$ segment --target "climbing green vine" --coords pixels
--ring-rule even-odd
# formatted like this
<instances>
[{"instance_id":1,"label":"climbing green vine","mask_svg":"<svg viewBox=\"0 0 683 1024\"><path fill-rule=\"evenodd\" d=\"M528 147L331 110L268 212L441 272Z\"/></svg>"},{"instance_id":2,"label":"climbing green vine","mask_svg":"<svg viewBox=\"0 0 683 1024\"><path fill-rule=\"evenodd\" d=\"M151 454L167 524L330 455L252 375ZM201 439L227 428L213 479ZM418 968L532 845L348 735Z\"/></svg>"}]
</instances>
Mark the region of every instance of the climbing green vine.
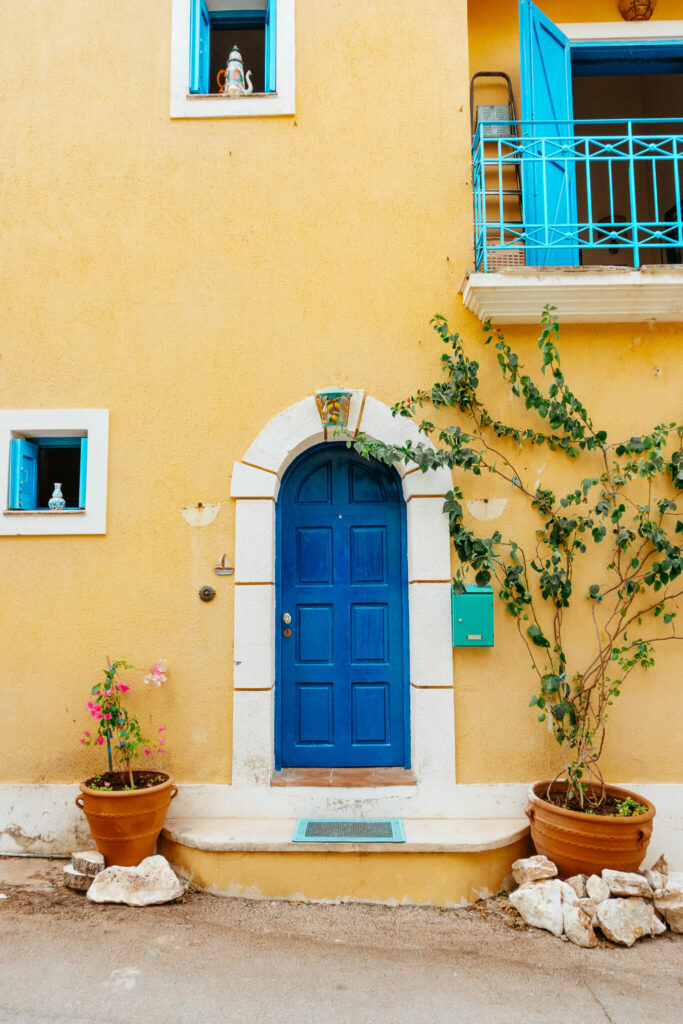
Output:
<instances>
[{"instance_id":1,"label":"climbing green vine","mask_svg":"<svg viewBox=\"0 0 683 1024\"><path fill-rule=\"evenodd\" d=\"M537 686L528 703L551 729L562 751L563 768L556 778L567 782L567 805L595 810L604 801L604 782L599 764L610 708L627 678L636 669L648 670L654 663L657 644L681 637L676 632L677 601L683 593L683 561L679 542L683 523L677 516L676 490L683 488L683 426L672 423L658 424L647 433L614 443L599 429L564 377L559 354L559 328L551 308L545 308L539 345L545 388L533 380L499 330L485 324L486 344L494 345L506 397L510 391L530 415L533 426L515 427L494 416L480 397L479 364L467 356L459 334L451 334L445 318L438 316L431 322L447 348L441 357L443 379L394 406L393 414L414 419L425 405L456 410L457 423L437 429L430 420L420 419L419 430L429 437L438 436L438 446L425 442L391 445L362 436L347 442L365 457L375 457L386 463L410 462L424 471L444 466L464 474L494 473L528 504L539 522L531 545L497 531L482 537L465 523L460 486L447 493L444 508L460 566L453 581L456 592L462 592L467 578L482 586L493 582L527 649ZM527 449L544 447L564 462L561 478L576 474L575 483L563 493L528 484L515 464ZM566 638L570 609L588 603L592 637L571 646Z\"/></svg>"}]
</instances>

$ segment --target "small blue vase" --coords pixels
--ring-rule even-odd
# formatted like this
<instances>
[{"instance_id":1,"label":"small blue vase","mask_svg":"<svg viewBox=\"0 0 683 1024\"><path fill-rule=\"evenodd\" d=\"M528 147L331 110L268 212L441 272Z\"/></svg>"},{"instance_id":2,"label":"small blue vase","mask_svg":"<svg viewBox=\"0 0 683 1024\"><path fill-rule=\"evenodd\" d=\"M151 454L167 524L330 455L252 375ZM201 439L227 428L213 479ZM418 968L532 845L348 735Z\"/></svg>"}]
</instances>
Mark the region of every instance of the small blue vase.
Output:
<instances>
[{"instance_id":1,"label":"small blue vase","mask_svg":"<svg viewBox=\"0 0 683 1024\"><path fill-rule=\"evenodd\" d=\"M52 496L48 502L48 508L53 511L59 511L65 509L65 500L62 494L61 486L61 482L55 482Z\"/></svg>"}]
</instances>

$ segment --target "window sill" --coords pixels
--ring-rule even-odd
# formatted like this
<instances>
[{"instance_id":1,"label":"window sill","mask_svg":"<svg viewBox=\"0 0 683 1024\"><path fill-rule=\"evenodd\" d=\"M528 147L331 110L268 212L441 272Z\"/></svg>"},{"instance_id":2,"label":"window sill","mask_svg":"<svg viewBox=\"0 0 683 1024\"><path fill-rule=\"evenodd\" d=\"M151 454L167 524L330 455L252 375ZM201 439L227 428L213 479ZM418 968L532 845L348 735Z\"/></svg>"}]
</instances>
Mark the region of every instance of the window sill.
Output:
<instances>
[{"instance_id":1,"label":"window sill","mask_svg":"<svg viewBox=\"0 0 683 1024\"><path fill-rule=\"evenodd\" d=\"M545 305L556 306L559 323L594 323L683 322L683 265L651 265L638 269L618 267L534 267L512 268L488 273L467 271L460 289L465 307L484 322L489 319L496 325L539 323Z\"/></svg>"},{"instance_id":2,"label":"window sill","mask_svg":"<svg viewBox=\"0 0 683 1024\"><path fill-rule=\"evenodd\" d=\"M65 509L61 510L39 509L34 510L22 509L6 509L2 511L4 516L38 516L43 515L52 517L56 516L73 515L86 515L86 509Z\"/></svg>"},{"instance_id":3,"label":"window sill","mask_svg":"<svg viewBox=\"0 0 683 1024\"><path fill-rule=\"evenodd\" d=\"M275 92L276 93L254 93L244 96L226 96L219 94L196 94L188 93L172 100L171 111L171 119L211 117L220 118L283 116L295 114L294 97Z\"/></svg>"}]
</instances>

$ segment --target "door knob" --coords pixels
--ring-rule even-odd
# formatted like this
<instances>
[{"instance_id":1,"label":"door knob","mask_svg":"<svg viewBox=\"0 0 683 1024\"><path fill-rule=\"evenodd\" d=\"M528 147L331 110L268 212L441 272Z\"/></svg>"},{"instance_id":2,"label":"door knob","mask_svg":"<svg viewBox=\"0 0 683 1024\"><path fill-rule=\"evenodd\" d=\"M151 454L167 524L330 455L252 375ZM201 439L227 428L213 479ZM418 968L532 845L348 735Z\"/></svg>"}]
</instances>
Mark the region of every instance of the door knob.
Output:
<instances>
[{"instance_id":1,"label":"door knob","mask_svg":"<svg viewBox=\"0 0 683 1024\"><path fill-rule=\"evenodd\" d=\"M284 613L282 617L282 620L285 625L289 625L292 621L291 616L289 613Z\"/></svg>"}]
</instances>

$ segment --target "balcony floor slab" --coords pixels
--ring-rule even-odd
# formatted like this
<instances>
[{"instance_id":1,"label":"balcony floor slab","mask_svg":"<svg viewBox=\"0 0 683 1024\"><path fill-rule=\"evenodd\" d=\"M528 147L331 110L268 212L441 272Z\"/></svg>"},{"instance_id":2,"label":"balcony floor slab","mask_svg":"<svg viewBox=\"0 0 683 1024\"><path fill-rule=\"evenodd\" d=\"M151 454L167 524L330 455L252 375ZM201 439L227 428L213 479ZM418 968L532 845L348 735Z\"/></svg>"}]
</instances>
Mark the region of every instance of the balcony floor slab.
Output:
<instances>
[{"instance_id":1,"label":"balcony floor slab","mask_svg":"<svg viewBox=\"0 0 683 1024\"><path fill-rule=\"evenodd\" d=\"M490 320L494 325L525 324L539 324L545 305L555 306L559 323L600 323L683 322L683 265L649 265L638 269L619 267L534 267L512 268L486 273L469 270L466 274L460 289L465 307L483 321Z\"/></svg>"}]
</instances>

